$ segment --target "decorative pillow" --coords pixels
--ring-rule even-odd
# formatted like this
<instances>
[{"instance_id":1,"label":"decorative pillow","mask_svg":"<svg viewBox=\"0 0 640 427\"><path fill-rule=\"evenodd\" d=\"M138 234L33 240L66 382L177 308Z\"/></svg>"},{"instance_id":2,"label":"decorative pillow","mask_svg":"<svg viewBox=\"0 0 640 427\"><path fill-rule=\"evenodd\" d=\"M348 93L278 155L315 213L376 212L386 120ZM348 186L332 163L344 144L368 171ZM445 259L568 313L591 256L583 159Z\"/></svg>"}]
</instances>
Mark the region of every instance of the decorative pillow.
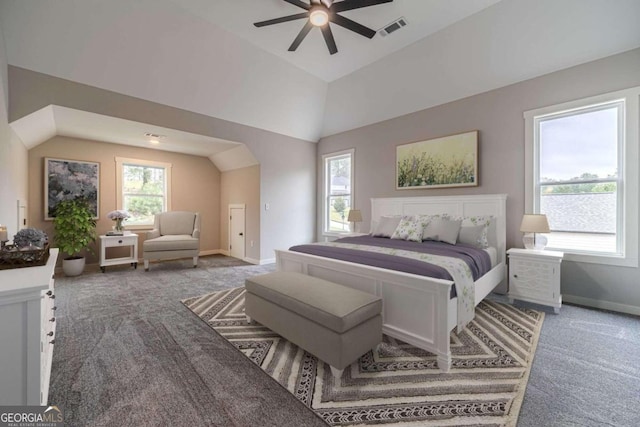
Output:
<instances>
[{"instance_id":1,"label":"decorative pillow","mask_svg":"<svg viewBox=\"0 0 640 427\"><path fill-rule=\"evenodd\" d=\"M418 242L422 241L423 232L423 228L422 221L417 220L414 216L403 216L398 226L391 237L391 239L398 239Z\"/></svg>"},{"instance_id":2,"label":"decorative pillow","mask_svg":"<svg viewBox=\"0 0 640 427\"><path fill-rule=\"evenodd\" d=\"M486 246L483 246L483 235L486 241L486 227L482 225L477 226L461 226L458 237L457 242L474 246L480 248L486 248Z\"/></svg>"},{"instance_id":3,"label":"decorative pillow","mask_svg":"<svg viewBox=\"0 0 640 427\"><path fill-rule=\"evenodd\" d=\"M489 247L488 235L489 229L496 217L490 216L482 216L460 217L454 219L461 220L463 228L467 227L482 226L483 228L482 233L476 245L481 248L485 248Z\"/></svg>"},{"instance_id":4,"label":"decorative pillow","mask_svg":"<svg viewBox=\"0 0 640 427\"><path fill-rule=\"evenodd\" d=\"M379 220L372 231L372 236L377 237L386 237L388 238L392 236L399 224L402 218L401 216L382 216Z\"/></svg>"},{"instance_id":5,"label":"decorative pillow","mask_svg":"<svg viewBox=\"0 0 640 427\"><path fill-rule=\"evenodd\" d=\"M443 218L434 218L429 223L422 236L427 238L424 240L435 240L445 242L450 244L454 244L456 243L461 226L461 220L451 220Z\"/></svg>"},{"instance_id":6,"label":"decorative pillow","mask_svg":"<svg viewBox=\"0 0 640 427\"><path fill-rule=\"evenodd\" d=\"M449 219L448 214L420 214L415 216L417 220L422 222L423 230L423 236L422 240L438 240L431 236L427 236L426 231L429 224L432 220L437 219Z\"/></svg>"}]
</instances>

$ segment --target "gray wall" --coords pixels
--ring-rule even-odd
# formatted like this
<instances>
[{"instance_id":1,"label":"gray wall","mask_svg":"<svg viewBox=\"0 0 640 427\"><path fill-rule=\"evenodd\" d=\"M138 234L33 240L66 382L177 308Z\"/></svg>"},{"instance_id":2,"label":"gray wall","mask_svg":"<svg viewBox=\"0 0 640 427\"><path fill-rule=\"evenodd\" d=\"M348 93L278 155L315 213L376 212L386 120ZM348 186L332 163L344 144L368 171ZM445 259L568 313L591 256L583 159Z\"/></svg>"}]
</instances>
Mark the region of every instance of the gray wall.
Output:
<instances>
[{"instance_id":1,"label":"gray wall","mask_svg":"<svg viewBox=\"0 0 640 427\"><path fill-rule=\"evenodd\" d=\"M13 121L51 104L195 133L246 144L260 164L260 198L263 208L260 220L260 261L274 259L274 249L287 248L292 245L313 240L315 229L315 162L316 144L314 143L156 103L20 68L9 65L9 84L11 95L9 102L9 119ZM269 203L270 211L264 211L264 203Z\"/></svg>"},{"instance_id":2,"label":"gray wall","mask_svg":"<svg viewBox=\"0 0 640 427\"><path fill-rule=\"evenodd\" d=\"M505 193L509 196L507 202L507 243L509 247L522 247L519 225L524 211L524 125L523 112L538 108L640 85L640 48L631 51L574 67L418 112L321 139L318 146L318 166L323 154L355 147L355 205L363 211L364 225L370 221L370 197L383 197ZM479 187L425 190L395 190L395 145L463 132L479 129ZM614 309L629 309L640 313L640 269L626 268L564 261L562 269L562 291L566 298L582 303L604 306ZM318 170L317 225L321 226L322 211L321 168Z\"/></svg>"}]
</instances>

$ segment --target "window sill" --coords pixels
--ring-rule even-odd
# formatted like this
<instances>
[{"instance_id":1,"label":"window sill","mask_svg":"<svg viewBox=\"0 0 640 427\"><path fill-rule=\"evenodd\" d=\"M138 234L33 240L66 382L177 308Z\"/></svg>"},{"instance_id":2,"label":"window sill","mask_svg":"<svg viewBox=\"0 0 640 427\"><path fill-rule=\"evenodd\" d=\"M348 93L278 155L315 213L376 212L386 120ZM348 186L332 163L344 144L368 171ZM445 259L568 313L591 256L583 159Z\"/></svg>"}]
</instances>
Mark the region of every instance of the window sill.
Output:
<instances>
[{"instance_id":1,"label":"window sill","mask_svg":"<svg viewBox=\"0 0 640 427\"><path fill-rule=\"evenodd\" d=\"M592 254L571 252L570 250L566 249L547 247L546 250L555 250L564 252L564 260L567 261L595 264L626 267L638 267L638 257L630 257L618 256L611 254Z\"/></svg>"}]
</instances>

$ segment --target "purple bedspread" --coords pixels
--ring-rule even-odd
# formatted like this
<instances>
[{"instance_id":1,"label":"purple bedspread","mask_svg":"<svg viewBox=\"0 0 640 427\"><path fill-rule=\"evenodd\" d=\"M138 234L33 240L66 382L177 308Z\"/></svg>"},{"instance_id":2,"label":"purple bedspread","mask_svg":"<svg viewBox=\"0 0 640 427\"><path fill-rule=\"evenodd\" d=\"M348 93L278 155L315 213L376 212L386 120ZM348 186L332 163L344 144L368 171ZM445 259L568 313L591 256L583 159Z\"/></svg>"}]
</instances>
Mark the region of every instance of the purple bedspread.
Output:
<instances>
[{"instance_id":1,"label":"purple bedspread","mask_svg":"<svg viewBox=\"0 0 640 427\"><path fill-rule=\"evenodd\" d=\"M446 269L426 262L409 258L353 249L322 245L306 244L291 247L289 250L324 257L414 274L448 280L453 280ZM486 251L472 246L459 244L455 245L434 241L416 242L368 236L349 237L336 240L336 242L384 247L458 258L466 262L470 269L475 281L491 269L490 257Z\"/></svg>"}]
</instances>

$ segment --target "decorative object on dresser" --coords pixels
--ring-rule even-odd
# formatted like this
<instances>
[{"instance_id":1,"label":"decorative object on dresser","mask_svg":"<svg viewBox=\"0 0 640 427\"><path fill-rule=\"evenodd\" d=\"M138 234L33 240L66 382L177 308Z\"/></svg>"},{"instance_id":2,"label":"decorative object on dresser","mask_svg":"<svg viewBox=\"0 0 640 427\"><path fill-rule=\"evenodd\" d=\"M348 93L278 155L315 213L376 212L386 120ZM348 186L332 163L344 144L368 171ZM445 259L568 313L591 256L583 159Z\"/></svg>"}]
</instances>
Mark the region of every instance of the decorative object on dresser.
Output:
<instances>
[{"instance_id":1,"label":"decorative object on dresser","mask_svg":"<svg viewBox=\"0 0 640 427\"><path fill-rule=\"evenodd\" d=\"M199 252L200 220L200 215L198 212L176 211L164 212L155 215L154 220L154 229L148 232L146 240L143 243L143 255L145 272L149 270L149 260L155 260L185 258L189 257L193 258L193 268L197 267Z\"/></svg>"},{"instance_id":2,"label":"decorative object on dresser","mask_svg":"<svg viewBox=\"0 0 640 427\"><path fill-rule=\"evenodd\" d=\"M396 189L412 189L474 186L478 186L478 130L459 134L396 146Z\"/></svg>"},{"instance_id":3,"label":"decorative object on dresser","mask_svg":"<svg viewBox=\"0 0 640 427\"><path fill-rule=\"evenodd\" d=\"M357 222L362 222L362 215L360 210L356 209L351 209L350 211L349 209L348 220L349 222L353 223L353 228L352 230L355 234L356 230Z\"/></svg>"},{"instance_id":4,"label":"decorative object on dresser","mask_svg":"<svg viewBox=\"0 0 640 427\"><path fill-rule=\"evenodd\" d=\"M7 228L5 225L1 225L0 223L0 242L3 246L8 240L8 235Z\"/></svg>"},{"instance_id":5,"label":"decorative object on dresser","mask_svg":"<svg viewBox=\"0 0 640 427\"><path fill-rule=\"evenodd\" d=\"M138 258L138 235L133 233L125 235L103 235L99 236L100 244L100 268L103 273L106 271L106 267L116 265L129 264L137 270ZM107 258L107 248L116 248L119 247L129 247L129 256L113 258Z\"/></svg>"},{"instance_id":6,"label":"decorative object on dresser","mask_svg":"<svg viewBox=\"0 0 640 427\"><path fill-rule=\"evenodd\" d=\"M100 164L93 162L45 158L44 187L44 212L45 220L51 220L57 215L56 210L59 203L66 200L76 199L80 197L85 199L91 213L92 218L98 219L99 207L99 186Z\"/></svg>"},{"instance_id":7,"label":"decorative object on dresser","mask_svg":"<svg viewBox=\"0 0 640 427\"><path fill-rule=\"evenodd\" d=\"M526 301L553 307L557 315L562 304L561 287L561 263L564 256L563 252L542 250L518 249L513 248L507 251L509 259L509 288L508 295L509 301L513 303L514 299Z\"/></svg>"},{"instance_id":8,"label":"decorative object on dresser","mask_svg":"<svg viewBox=\"0 0 640 427\"><path fill-rule=\"evenodd\" d=\"M539 233L549 233L550 229L546 215L540 214L525 214L523 217L520 229L521 232L526 233L523 237L523 243L526 249L544 250L547 244L547 240L546 236L538 236Z\"/></svg>"},{"instance_id":9,"label":"decorative object on dresser","mask_svg":"<svg viewBox=\"0 0 640 427\"><path fill-rule=\"evenodd\" d=\"M47 405L53 348L55 341L56 320L55 316L54 271L59 249L53 248L46 264L28 269L16 269L0 271L0 324L7 326L0 329L0 406L9 405Z\"/></svg>"},{"instance_id":10,"label":"decorative object on dresser","mask_svg":"<svg viewBox=\"0 0 640 427\"><path fill-rule=\"evenodd\" d=\"M85 263L85 257L79 254L81 251L86 250L92 251L90 244L96 240L96 231L95 233L96 222L93 218L90 206L84 198L75 198L77 199L65 200L59 203L56 208L56 215L53 220L54 226L54 239L61 252L66 253L68 256L63 259L63 270L66 276L75 276L79 275L83 272Z\"/></svg>"},{"instance_id":11,"label":"decorative object on dresser","mask_svg":"<svg viewBox=\"0 0 640 427\"><path fill-rule=\"evenodd\" d=\"M13 240L12 244L7 244L6 235L6 230L0 245L0 270L25 267L41 266L46 264L49 256L49 249L48 238L45 232L41 230L33 228L26 228L18 231Z\"/></svg>"}]
</instances>

